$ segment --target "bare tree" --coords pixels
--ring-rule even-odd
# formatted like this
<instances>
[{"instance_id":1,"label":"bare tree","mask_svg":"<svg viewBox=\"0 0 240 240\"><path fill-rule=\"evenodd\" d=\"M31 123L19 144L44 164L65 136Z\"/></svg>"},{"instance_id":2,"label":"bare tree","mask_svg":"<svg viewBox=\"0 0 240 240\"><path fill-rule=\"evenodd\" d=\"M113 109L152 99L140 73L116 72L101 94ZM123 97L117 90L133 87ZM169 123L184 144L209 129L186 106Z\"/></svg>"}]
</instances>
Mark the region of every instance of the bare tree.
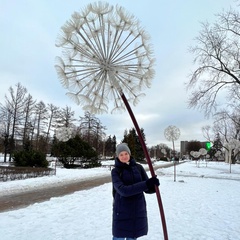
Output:
<instances>
[{"instance_id":1,"label":"bare tree","mask_svg":"<svg viewBox=\"0 0 240 240\"><path fill-rule=\"evenodd\" d=\"M45 103L42 101L41 101L35 105L36 124L36 140L35 138L36 147L35 145L36 150L39 150L39 141L41 133L43 133L46 128L46 123L44 121L46 120L47 116L47 109Z\"/></svg>"},{"instance_id":2,"label":"bare tree","mask_svg":"<svg viewBox=\"0 0 240 240\"><path fill-rule=\"evenodd\" d=\"M189 107L193 108L197 108L205 112L205 116L210 116L210 114L216 111L220 93L223 93L232 98L233 94L239 101L240 83L240 17L239 12L232 9L225 11L217 15L217 21L212 26L208 23L202 23L202 29L196 39L197 45L190 48L190 52L195 56L194 62L199 66L191 73L189 82L187 84L187 88L191 93L189 100Z\"/></svg>"},{"instance_id":3,"label":"bare tree","mask_svg":"<svg viewBox=\"0 0 240 240\"><path fill-rule=\"evenodd\" d=\"M91 138L92 134L92 131L94 124L97 120L97 119L94 114L89 113L91 112L86 111L84 115L84 117L80 117L80 126L79 128L81 137L90 144L92 142Z\"/></svg>"},{"instance_id":4,"label":"bare tree","mask_svg":"<svg viewBox=\"0 0 240 240\"><path fill-rule=\"evenodd\" d=\"M61 109L59 113L59 118L57 122L58 122L58 127L67 127L65 128L73 127L76 125L74 124L76 120L74 117L75 112L71 110L71 107L67 106L66 107Z\"/></svg>"},{"instance_id":5,"label":"bare tree","mask_svg":"<svg viewBox=\"0 0 240 240\"><path fill-rule=\"evenodd\" d=\"M0 108L0 131L3 144L4 154L4 162L6 162L7 154L9 152L10 144L10 127L12 124L12 114L9 106L5 105L4 107L1 103Z\"/></svg>"},{"instance_id":6,"label":"bare tree","mask_svg":"<svg viewBox=\"0 0 240 240\"><path fill-rule=\"evenodd\" d=\"M28 96L26 98L24 109L23 115L24 113L23 128L23 143L24 145L25 141L30 139L30 135L32 131L32 120L31 116L32 116L35 105L36 102L30 94L28 94Z\"/></svg>"},{"instance_id":7,"label":"bare tree","mask_svg":"<svg viewBox=\"0 0 240 240\"><path fill-rule=\"evenodd\" d=\"M51 129L55 127L56 126L56 122L58 118L58 115L59 107L57 107L52 104L48 104L48 107L47 108L49 112L48 113L47 126L46 137L46 141L49 142L50 135Z\"/></svg>"},{"instance_id":8,"label":"bare tree","mask_svg":"<svg viewBox=\"0 0 240 240\"><path fill-rule=\"evenodd\" d=\"M214 115L214 123L212 129L210 126L206 126L202 128L203 134L204 136L207 140L212 142L213 145L214 141L214 136L219 136L219 138L223 144L223 148L228 151L233 151L229 148L230 146L232 141L236 140L240 140L240 120L239 116L240 116L239 112L227 110L226 109L221 111ZM232 162L235 162L235 159L238 153L234 154L232 154Z\"/></svg>"},{"instance_id":9,"label":"bare tree","mask_svg":"<svg viewBox=\"0 0 240 240\"><path fill-rule=\"evenodd\" d=\"M99 155L100 152L99 149L100 142L103 142L106 135L104 131L105 129L106 131L106 127L102 125L101 121L97 118L96 119L95 115L87 111L84 116L85 117L80 117L80 126L79 128L81 137L86 141L93 147L95 148Z\"/></svg>"},{"instance_id":10,"label":"bare tree","mask_svg":"<svg viewBox=\"0 0 240 240\"><path fill-rule=\"evenodd\" d=\"M10 98L5 95L6 105L9 109L9 113L11 113L11 117L12 119L9 134L10 132L10 137L9 141L10 141L9 157L9 161L11 161L12 153L15 147L14 141L15 142L16 140L15 135L17 135L22 119L23 121L24 115L24 110L26 102L26 100L25 96L28 90L19 83L17 84L16 85L16 91L14 91L13 87L9 87Z\"/></svg>"},{"instance_id":11,"label":"bare tree","mask_svg":"<svg viewBox=\"0 0 240 240\"><path fill-rule=\"evenodd\" d=\"M213 130L215 134L215 136L218 132L223 138L224 142L229 142L230 139L238 139L239 141L240 136L239 131L240 129L239 114L231 113L230 112L226 110L222 110L222 111L217 113L215 116L215 118Z\"/></svg>"}]
</instances>

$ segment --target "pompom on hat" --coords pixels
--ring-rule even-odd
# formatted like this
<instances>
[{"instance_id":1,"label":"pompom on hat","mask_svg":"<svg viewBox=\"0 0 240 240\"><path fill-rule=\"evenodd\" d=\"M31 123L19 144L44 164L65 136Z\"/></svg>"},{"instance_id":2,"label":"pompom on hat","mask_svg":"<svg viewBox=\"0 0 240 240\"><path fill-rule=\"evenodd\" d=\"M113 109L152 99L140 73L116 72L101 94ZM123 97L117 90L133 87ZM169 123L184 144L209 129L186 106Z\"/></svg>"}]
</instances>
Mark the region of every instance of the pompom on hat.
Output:
<instances>
[{"instance_id":1,"label":"pompom on hat","mask_svg":"<svg viewBox=\"0 0 240 240\"><path fill-rule=\"evenodd\" d=\"M126 143L122 143L118 145L117 144L116 150L116 154L118 157L120 153L124 151L128 152L130 156L131 154L131 152L127 144Z\"/></svg>"}]
</instances>

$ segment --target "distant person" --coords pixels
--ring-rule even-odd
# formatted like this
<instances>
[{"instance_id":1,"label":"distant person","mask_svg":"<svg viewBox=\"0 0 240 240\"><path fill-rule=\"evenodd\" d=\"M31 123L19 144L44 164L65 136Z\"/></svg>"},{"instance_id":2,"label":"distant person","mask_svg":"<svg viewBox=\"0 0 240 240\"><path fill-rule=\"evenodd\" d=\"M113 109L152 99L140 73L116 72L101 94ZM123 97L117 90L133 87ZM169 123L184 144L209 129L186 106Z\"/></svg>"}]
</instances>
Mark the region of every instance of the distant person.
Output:
<instances>
[{"instance_id":1,"label":"distant person","mask_svg":"<svg viewBox=\"0 0 240 240\"><path fill-rule=\"evenodd\" d=\"M148 224L146 207L146 203L144 193L155 193L155 185L159 187L159 181L157 177L148 178L147 174L142 165L136 163L136 161L131 157L131 153L129 148L126 143L122 143L117 146L116 151L115 167L113 168L111 172L113 187L113 195L114 199L113 206L113 217L112 228L113 240L134 240L142 236L147 235L148 231Z\"/></svg>"}]
</instances>

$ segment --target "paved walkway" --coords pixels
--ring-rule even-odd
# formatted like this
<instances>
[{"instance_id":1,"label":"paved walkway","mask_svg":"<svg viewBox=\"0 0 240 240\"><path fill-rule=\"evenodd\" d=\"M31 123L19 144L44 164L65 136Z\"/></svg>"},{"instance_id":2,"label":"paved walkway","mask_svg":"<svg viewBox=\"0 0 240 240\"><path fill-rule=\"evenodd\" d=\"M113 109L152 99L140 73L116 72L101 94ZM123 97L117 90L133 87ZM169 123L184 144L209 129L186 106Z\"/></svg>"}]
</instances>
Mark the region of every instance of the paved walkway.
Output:
<instances>
[{"instance_id":1,"label":"paved walkway","mask_svg":"<svg viewBox=\"0 0 240 240\"><path fill-rule=\"evenodd\" d=\"M21 208L26 207L32 204L49 200L53 197L58 197L73 193L79 191L89 189L107 183L111 182L111 177L109 172L109 176L100 177L96 179L96 178L88 180L80 180L77 182L65 184L58 186L54 186L50 185L45 188L38 189L20 193L18 193L0 197L0 212L15 210ZM160 166L154 167L155 170L159 168L167 167L172 166L172 163L167 163Z\"/></svg>"}]
</instances>

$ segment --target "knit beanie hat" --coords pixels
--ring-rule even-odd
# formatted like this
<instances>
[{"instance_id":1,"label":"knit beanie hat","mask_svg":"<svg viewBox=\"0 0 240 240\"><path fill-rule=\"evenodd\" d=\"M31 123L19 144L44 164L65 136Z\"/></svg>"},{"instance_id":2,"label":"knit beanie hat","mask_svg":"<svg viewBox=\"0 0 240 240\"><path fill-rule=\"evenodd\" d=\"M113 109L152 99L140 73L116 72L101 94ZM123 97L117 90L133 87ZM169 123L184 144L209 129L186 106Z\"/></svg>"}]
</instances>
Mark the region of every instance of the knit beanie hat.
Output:
<instances>
[{"instance_id":1,"label":"knit beanie hat","mask_svg":"<svg viewBox=\"0 0 240 240\"><path fill-rule=\"evenodd\" d=\"M131 152L127 144L126 143L122 143L118 145L117 144L116 150L116 154L118 157L120 153L124 151L128 152L130 156L131 154Z\"/></svg>"}]
</instances>

